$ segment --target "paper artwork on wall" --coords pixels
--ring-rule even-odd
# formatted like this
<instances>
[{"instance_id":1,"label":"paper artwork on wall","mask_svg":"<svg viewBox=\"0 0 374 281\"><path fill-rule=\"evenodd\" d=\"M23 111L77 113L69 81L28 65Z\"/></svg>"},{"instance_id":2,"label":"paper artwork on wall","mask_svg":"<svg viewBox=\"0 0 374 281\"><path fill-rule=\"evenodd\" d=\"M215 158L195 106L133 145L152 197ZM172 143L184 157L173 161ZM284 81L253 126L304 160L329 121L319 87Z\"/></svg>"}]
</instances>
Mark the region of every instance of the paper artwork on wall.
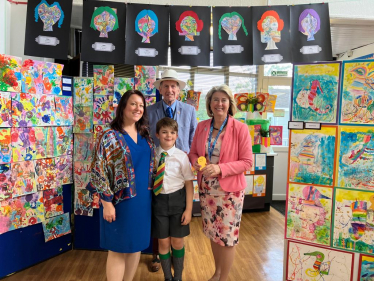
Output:
<instances>
[{"instance_id":1,"label":"paper artwork on wall","mask_svg":"<svg viewBox=\"0 0 374 281\"><path fill-rule=\"evenodd\" d=\"M43 72L43 80L44 88L43 92L44 94L53 95L62 95L61 84L62 86L62 73L64 65L55 63L46 62L44 65Z\"/></svg>"},{"instance_id":2,"label":"paper artwork on wall","mask_svg":"<svg viewBox=\"0 0 374 281\"><path fill-rule=\"evenodd\" d=\"M253 175L247 175L245 176L246 182L245 195L249 195L253 194L254 184L254 180Z\"/></svg>"},{"instance_id":3,"label":"paper artwork on wall","mask_svg":"<svg viewBox=\"0 0 374 281\"><path fill-rule=\"evenodd\" d=\"M238 93L240 94L235 94L234 97L236 104L238 110L242 112L247 112L248 110L248 98L249 94L247 93Z\"/></svg>"},{"instance_id":4,"label":"paper artwork on wall","mask_svg":"<svg viewBox=\"0 0 374 281\"><path fill-rule=\"evenodd\" d=\"M74 210L75 215L93 216L93 208L92 206L93 200L88 190L85 189L90 180L91 166L91 162L74 161L74 173L75 195L75 212Z\"/></svg>"},{"instance_id":5,"label":"paper artwork on wall","mask_svg":"<svg viewBox=\"0 0 374 281\"><path fill-rule=\"evenodd\" d=\"M57 186L62 185L69 184L73 182L73 173L72 175L73 170L72 157L71 155L66 155L59 157L55 158L56 171L57 175L56 178L56 182Z\"/></svg>"},{"instance_id":6,"label":"paper artwork on wall","mask_svg":"<svg viewBox=\"0 0 374 281\"><path fill-rule=\"evenodd\" d=\"M114 87L114 66L112 65L94 65L93 69L94 71L94 94L97 95L113 95Z\"/></svg>"},{"instance_id":7,"label":"paper artwork on wall","mask_svg":"<svg viewBox=\"0 0 374 281\"><path fill-rule=\"evenodd\" d=\"M94 139L94 135L92 134L75 134L74 137L74 161L85 161L89 162L92 161L92 157L95 145Z\"/></svg>"},{"instance_id":8,"label":"paper artwork on wall","mask_svg":"<svg viewBox=\"0 0 374 281\"><path fill-rule=\"evenodd\" d=\"M107 6L100 6L102 7L97 7L92 15L90 27L95 30L99 31L100 33L99 37L109 38L108 37L108 33L115 30L119 28L117 13L117 9L113 9Z\"/></svg>"},{"instance_id":9,"label":"paper artwork on wall","mask_svg":"<svg viewBox=\"0 0 374 281\"><path fill-rule=\"evenodd\" d=\"M374 276L373 277L374 265L374 257L366 255L361 254L360 257L359 264L359 268L358 281L370 281Z\"/></svg>"},{"instance_id":10,"label":"paper artwork on wall","mask_svg":"<svg viewBox=\"0 0 374 281\"><path fill-rule=\"evenodd\" d=\"M134 86L136 90L138 90L144 94L142 95L155 95L156 93L156 89L153 84L156 80L156 76L157 68L156 66L148 66L136 65L134 66L135 70L135 73Z\"/></svg>"},{"instance_id":11,"label":"paper artwork on wall","mask_svg":"<svg viewBox=\"0 0 374 281\"><path fill-rule=\"evenodd\" d=\"M287 280L303 280L316 281L320 280L329 281L333 281L337 280L342 281L353 281L353 277L354 255L351 253L320 247L290 241L288 245L286 277Z\"/></svg>"},{"instance_id":12,"label":"paper artwork on wall","mask_svg":"<svg viewBox=\"0 0 374 281\"><path fill-rule=\"evenodd\" d=\"M43 70L45 62L32 60L31 59L27 59L23 62L21 70L22 74L22 93L39 94L43 94L44 89L43 78Z\"/></svg>"},{"instance_id":13,"label":"paper artwork on wall","mask_svg":"<svg viewBox=\"0 0 374 281\"><path fill-rule=\"evenodd\" d=\"M252 126L254 127L254 140L253 145L261 144L261 140L262 138L260 133L261 127L261 125L256 125Z\"/></svg>"},{"instance_id":14,"label":"paper artwork on wall","mask_svg":"<svg viewBox=\"0 0 374 281\"><path fill-rule=\"evenodd\" d=\"M180 16L178 21L176 23L175 29L179 32L179 36L184 36L185 41L194 41L194 36L200 36L200 32L203 28L204 24L202 20L200 20L197 14L193 11L184 11Z\"/></svg>"},{"instance_id":15,"label":"paper artwork on wall","mask_svg":"<svg viewBox=\"0 0 374 281\"><path fill-rule=\"evenodd\" d=\"M92 132L93 128L93 113L92 106L74 105L74 123L73 132L76 133L88 133Z\"/></svg>"},{"instance_id":16,"label":"paper artwork on wall","mask_svg":"<svg viewBox=\"0 0 374 281\"><path fill-rule=\"evenodd\" d=\"M55 2L51 5L50 5L45 1L47 0L42 0L35 8L35 21L38 22L39 18L42 20L43 24L43 31L53 31L53 27L58 21L58 28L61 28L61 26L64 20L64 13L59 3Z\"/></svg>"},{"instance_id":17,"label":"paper artwork on wall","mask_svg":"<svg viewBox=\"0 0 374 281\"><path fill-rule=\"evenodd\" d=\"M186 99L186 103L194 107L196 111L198 111L199 105L199 103L201 92L197 91L189 90L188 89Z\"/></svg>"},{"instance_id":18,"label":"paper artwork on wall","mask_svg":"<svg viewBox=\"0 0 374 281\"><path fill-rule=\"evenodd\" d=\"M38 191L50 189L53 189L57 187L57 180L56 182L57 173L55 159L57 158L48 158L44 159L39 159L34 161L35 169L36 186Z\"/></svg>"},{"instance_id":19,"label":"paper artwork on wall","mask_svg":"<svg viewBox=\"0 0 374 281\"><path fill-rule=\"evenodd\" d=\"M0 128L0 164L3 163L8 163L12 162L12 155L11 136L11 128Z\"/></svg>"},{"instance_id":20,"label":"paper artwork on wall","mask_svg":"<svg viewBox=\"0 0 374 281\"><path fill-rule=\"evenodd\" d=\"M252 196L255 197L262 197L266 195L266 176L265 174L263 175L254 175L253 191Z\"/></svg>"},{"instance_id":21,"label":"paper artwork on wall","mask_svg":"<svg viewBox=\"0 0 374 281\"><path fill-rule=\"evenodd\" d=\"M94 86L92 78L74 78L74 93L73 95L74 105L92 105L93 103L93 86Z\"/></svg>"},{"instance_id":22,"label":"paper artwork on wall","mask_svg":"<svg viewBox=\"0 0 374 281\"><path fill-rule=\"evenodd\" d=\"M283 126L271 126L269 127L270 133L270 144L273 145L282 145L282 136Z\"/></svg>"},{"instance_id":23,"label":"paper artwork on wall","mask_svg":"<svg viewBox=\"0 0 374 281\"><path fill-rule=\"evenodd\" d=\"M11 127L11 115L12 111L11 104L11 93L7 92L0 92L0 128L3 127Z\"/></svg>"},{"instance_id":24,"label":"paper artwork on wall","mask_svg":"<svg viewBox=\"0 0 374 281\"><path fill-rule=\"evenodd\" d=\"M106 129L110 128L110 125L109 124L106 124L102 125L94 125L94 137L95 143L96 141Z\"/></svg>"},{"instance_id":25,"label":"paper artwork on wall","mask_svg":"<svg viewBox=\"0 0 374 281\"><path fill-rule=\"evenodd\" d=\"M12 93L12 127L27 127L38 126L40 121L38 118L37 114L38 100L36 95L29 94L25 93Z\"/></svg>"},{"instance_id":26,"label":"paper artwork on wall","mask_svg":"<svg viewBox=\"0 0 374 281\"><path fill-rule=\"evenodd\" d=\"M54 145L54 156L57 157L63 155L72 155L73 147L73 131L71 126L66 126L68 127L53 127Z\"/></svg>"},{"instance_id":27,"label":"paper artwork on wall","mask_svg":"<svg viewBox=\"0 0 374 281\"><path fill-rule=\"evenodd\" d=\"M61 186L56 188L43 191L43 196L45 211L45 218L49 218L54 217L58 215L63 214L63 190Z\"/></svg>"},{"instance_id":28,"label":"paper artwork on wall","mask_svg":"<svg viewBox=\"0 0 374 281\"><path fill-rule=\"evenodd\" d=\"M124 94L126 92L129 90L135 89L134 88L134 78L127 78L118 77L114 78L114 92L113 107L117 107L119 103L121 98Z\"/></svg>"},{"instance_id":29,"label":"paper artwork on wall","mask_svg":"<svg viewBox=\"0 0 374 281\"><path fill-rule=\"evenodd\" d=\"M113 119L114 112L113 103L113 96L103 95L95 95L94 100L93 120L93 124L105 124L110 123Z\"/></svg>"},{"instance_id":30,"label":"paper artwork on wall","mask_svg":"<svg viewBox=\"0 0 374 281\"><path fill-rule=\"evenodd\" d=\"M335 145L337 137L337 128L330 126L322 126L321 130L291 130L290 139L290 146L289 157L290 161L289 166L289 182L319 185L333 186L335 177L334 169L335 167Z\"/></svg>"},{"instance_id":31,"label":"paper artwork on wall","mask_svg":"<svg viewBox=\"0 0 374 281\"><path fill-rule=\"evenodd\" d=\"M156 103L156 97L154 96L147 96L145 97L146 105L147 107L152 105Z\"/></svg>"},{"instance_id":32,"label":"paper artwork on wall","mask_svg":"<svg viewBox=\"0 0 374 281\"><path fill-rule=\"evenodd\" d=\"M34 128L35 134L35 138L36 152L35 159L41 159L51 157L55 156L54 155L53 146L54 148L53 141L54 137L53 136L53 128L51 127L36 127Z\"/></svg>"},{"instance_id":33,"label":"paper artwork on wall","mask_svg":"<svg viewBox=\"0 0 374 281\"><path fill-rule=\"evenodd\" d=\"M316 64L310 64L294 65L292 97L292 111L291 115L292 121L317 122L329 124L337 124L337 119L340 77L340 63L318 63Z\"/></svg>"},{"instance_id":34,"label":"paper artwork on wall","mask_svg":"<svg viewBox=\"0 0 374 281\"><path fill-rule=\"evenodd\" d=\"M43 229L45 240L45 242L47 242L57 238L68 234L71 233L69 213L65 213L63 214L46 220L41 224L43 225Z\"/></svg>"},{"instance_id":35,"label":"paper artwork on wall","mask_svg":"<svg viewBox=\"0 0 374 281\"><path fill-rule=\"evenodd\" d=\"M55 125L55 105L54 96L50 95L39 95L36 102L37 110L36 116L38 121L38 126L50 126Z\"/></svg>"},{"instance_id":36,"label":"paper artwork on wall","mask_svg":"<svg viewBox=\"0 0 374 281\"><path fill-rule=\"evenodd\" d=\"M26 161L35 159L36 155L35 131L35 128L31 127L23 128L15 128L11 128L12 151L12 156L13 162Z\"/></svg>"},{"instance_id":37,"label":"paper artwork on wall","mask_svg":"<svg viewBox=\"0 0 374 281\"><path fill-rule=\"evenodd\" d=\"M258 29L261 33L261 42L267 44L265 50L271 50L278 49L276 45L276 43L281 41L281 31L282 31L284 27L284 23L283 19L280 18L278 13L277 12L273 10L269 10L262 14L261 18L257 23L257 27Z\"/></svg>"},{"instance_id":38,"label":"paper artwork on wall","mask_svg":"<svg viewBox=\"0 0 374 281\"><path fill-rule=\"evenodd\" d=\"M55 109L56 107L55 116L55 124L58 126L71 126L74 124L73 103L73 98L71 97L55 97Z\"/></svg>"},{"instance_id":39,"label":"paper artwork on wall","mask_svg":"<svg viewBox=\"0 0 374 281\"><path fill-rule=\"evenodd\" d=\"M142 38L142 43L150 43L150 38L158 32L158 18L154 11L150 10L142 10L137 16L135 20L135 30Z\"/></svg>"},{"instance_id":40,"label":"paper artwork on wall","mask_svg":"<svg viewBox=\"0 0 374 281\"><path fill-rule=\"evenodd\" d=\"M13 188L13 184L11 178L11 164L0 164L0 201L10 198L12 198Z\"/></svg>"},{"instance_id":41,"label":"paper artwork on wall","mask_svg":"<svg viewBox=\"0 0 374 281\"><path fill-rule=\"evenodd\" d=\"M13 187L13 198L15 197L22 196L28 194L35 193L37 190L36 186L35 169L33 161L23 161L25 162L12 163L11 168L12 179Z\"/></svg>"},{"instance_id":42,"label":"paper artwork on wall","mask_svg":"<svg viewBox=\"0 0 374 281\"><path fill-rule=\"evenodd\" d=\"M22 78L21 69L22 60L20 57L16 57L7 55L0 54L0 76L3 79L0 79L0 91L9 92L21 92L21 82Z\"/></svg>"}]
</instances>

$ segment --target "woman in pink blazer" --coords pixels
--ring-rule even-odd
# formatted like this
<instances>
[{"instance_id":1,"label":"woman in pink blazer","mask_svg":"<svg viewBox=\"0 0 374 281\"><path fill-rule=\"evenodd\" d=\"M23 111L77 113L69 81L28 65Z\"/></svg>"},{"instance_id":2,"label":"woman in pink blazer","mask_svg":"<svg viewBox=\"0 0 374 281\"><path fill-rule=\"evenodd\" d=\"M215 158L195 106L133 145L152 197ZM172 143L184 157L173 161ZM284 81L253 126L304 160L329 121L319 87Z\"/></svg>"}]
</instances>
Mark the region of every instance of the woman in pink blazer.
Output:
<instances>
[{"instance_id":1,"label":"woman in pink blazer","mask_svg":"<svg viewBox=\"0 0 374 281\"><path fill-rule=\"evenodd\" d=\"M239 230L242 212L246 183L244 172L252 167L252 146L249 131L247 126L233 118L236 112L236 105L230 88L225 85L211 88L206 97L206 103L207 113L212 119L200 122L197 127L189 155L190 162L198 172L199 193L204 233L211 241L211 246L215 262L215 272L210 280L216 280L223 281L227 279L235 254L235 246L238 242ZM203 169L199 164L197 159L202 156L206 158L207 164Z\"/></svg>"}]
</instances>

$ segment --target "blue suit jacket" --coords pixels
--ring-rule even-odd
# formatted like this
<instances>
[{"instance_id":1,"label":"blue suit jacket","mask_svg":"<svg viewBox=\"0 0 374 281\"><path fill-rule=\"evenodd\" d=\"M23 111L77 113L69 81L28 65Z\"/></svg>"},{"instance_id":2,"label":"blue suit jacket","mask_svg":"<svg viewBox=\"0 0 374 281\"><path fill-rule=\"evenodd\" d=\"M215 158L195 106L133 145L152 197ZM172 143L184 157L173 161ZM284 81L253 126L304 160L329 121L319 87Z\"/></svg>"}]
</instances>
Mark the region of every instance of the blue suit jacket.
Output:
<instances>
[{"instance_id":1,"label":"blue suit jacket","mask_svg":"<svg viewBox=\"0 0 374 281\"><path fill-rule=\"evenodd\" d=\"M196 113L194 108L190 105L177 101L175 101L176 105L175 114L175 119L178 124L178 137L176 143L177 148L188 153L189 152L197 125ZM159 146L159 141L156 137L156 125L159 120L165 117L165 113L162 105L163 101L160 101L146 108L150 126L151 135L154 140L156 146Z\"/></svg>"}]
</instances>

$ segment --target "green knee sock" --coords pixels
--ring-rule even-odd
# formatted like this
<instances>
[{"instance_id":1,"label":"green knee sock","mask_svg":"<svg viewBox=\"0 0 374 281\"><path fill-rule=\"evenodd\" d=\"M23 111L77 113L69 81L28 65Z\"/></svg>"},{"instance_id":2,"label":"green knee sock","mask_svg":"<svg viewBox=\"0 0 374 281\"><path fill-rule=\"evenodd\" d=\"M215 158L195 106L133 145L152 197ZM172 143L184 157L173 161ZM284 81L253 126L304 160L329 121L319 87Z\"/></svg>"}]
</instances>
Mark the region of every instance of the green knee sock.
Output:
<instances>
[{"instance_id":1,"label":"green knee sock","mask_svg":"<svg viewBox=\"0 0 374 281\"><path fill-rule=\"evenodd\" d=\"M182 280L183 265L184 263L185 248L183 247L182 249L178 250L172 248L173 257L174 275L174 279L177 280Z\"/></svg>"},{"instance_id":2,"label":"green knee sock","mask_svg":"<svg viewBox=\"0 0 374 281\"><path fill-rule=\"evenodd\" d=\"M165 279L172 279L171 264L171 256L169 251L168 253L164 255L160 254L159 255L161 261L161 265L163 270Z\"/></svg>"}]
</instances>

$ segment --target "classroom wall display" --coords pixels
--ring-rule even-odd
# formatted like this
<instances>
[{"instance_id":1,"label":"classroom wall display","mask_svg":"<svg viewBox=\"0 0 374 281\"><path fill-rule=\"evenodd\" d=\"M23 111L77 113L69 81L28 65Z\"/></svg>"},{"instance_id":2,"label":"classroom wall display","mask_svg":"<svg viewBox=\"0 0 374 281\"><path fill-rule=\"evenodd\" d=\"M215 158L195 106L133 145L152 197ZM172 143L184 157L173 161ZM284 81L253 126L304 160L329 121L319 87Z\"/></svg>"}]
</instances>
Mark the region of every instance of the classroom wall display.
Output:
<instances>
[{"instance_id":1,"label":"classroom wall display","mask_svg":"<svg viewBox=\"0 0 374 281\"><path fill-rule=\"evenodd\" d=\"M197 6L193 7L189 6L170 6L170 35L171 57L171 64L174 66L181 66L185 65L196 66L210 66L210 33L211 11L210 7Z\"/></svg>"},{"instance_id":2,"label":"classroom wall display","mask_svg":"<svg viewBox=\"0 0 374 281\"><path fill-rule=\"evenodd\" d=\"M21 72L22 58L8 55L0 54L0 77L3 77L0 80L0 91L11 92L21 92L21 86L22 86L21 82L22 76Z\"/></svg>"},{"instance_id":3,"label":"classroom wall display","mask_svg":"<svg viewBox=\"0 0 374 281\"><path fill-rule=\"evenodd\" d=\"M336 153L337 127L331 126L322 126L321 130L291 130L290 133L289 166L289 182L298 183L302 183L318 185L333 186L335 177L335 159Z\"/></svg>"},{"instance_id":4,"label":"classroom wall display","mask_svg":"<svg viewBox=\"0 0 374 281\"><path fill-rule=\"evenodd\" d=\"M45 238L45 242L47 242L67 234L71 233L69 213L65 213L48 219L42 222L43 230Z\"/></svg>"},{"instance_id":5,"label":"classroom wall display","mask_svg":"<svg viewBox=\"0 0 374 281\"><path fill-rule=\"evenodd\" d=\"M373 279L374 275L373 276L374 266L374 257L362 254L360 256L359 262L359 266L358 281L369 281Z\"/></svg>"},{"instance_id":6,"label":"classroom wall display","mask_svg":"<svg viewBox=\"0 0 374 281\"><path fill-rule=\"evenodd\" d=\"M114 115L113 100L113 96L105 95L95 95L94 99L93 120L93 124L105 124L110 123L113 119Z\"/></svg>"},{"instance_id":7,"label":"classroom wall display","mask_svg":"<svg viewBox=\"0 0 374 281\"><path fill-rule=\"evenodd\" d=\"M43 80L43 70L45 62L28 59L26 59L22 64L21 70L22 78L22 93L39 94L43 94L44 87Z\"/></svg>"},{"instance_id":8,"label":"classroom wall display","mask_svg":"<svg viewBox=\"0 0 374 281\"><path fill-rule=\"evenodd\" d=\"M245 65L253 65L252 42L253 38L252 25L252 19L251 8L245 7L212 7L213 15L213 62L214 66Z\"/></svg>"},{"instance_id":9,"label":"classroom wall display","mask_svg":"<svg viewBox=\"0 0 374 281\"><path fill-rule=\"evenodd\" d=\"M35 193L37 190L35 174L35 167L33 161L23 161L25 162L11 163L11 176L13 191L13 198L33 193Z\"/></svg>"},{"instance_id":10,"label":"classroom wall display","mask_svg":"<svg viewBox=\"0 0 374 281\"><path fill-rule=\"evenodd\" d=\"M84 1L83 6L82 39L81 59L84 61L103 63L124 64L125 52L126 19L126 4L124 3L105 1Z\"/></svg>"},{"instance_id":11,"label":"classroom wall display","mask_svg":"<svg viewBox=\"0 0 374 281\"><path fill-rule=\"evenodd\" d=\"M81 104L77 104L79 105L74 105L74 121L73 132L76 133L89 133L93 131L93 106L85 106Z\"/></svg>"},{"instance_id":12,"label":"classroom wall display","mask_svg":"<svg viewBox=\"0 0 374 281\"><path fill-rule=\"evenodd\" d=\"M341 63L338 62L324 63L295 64L293 68L293 82L291 104L291 121L317 122L327 124L337 124L338 120L338 105L340 82L340 73Z\"/></svg>"},{"instance_id":13,"label":"classroom wall display","mask_svg":"<svg viewBox=\"0 0 374 281\"><path fill-rule=\"evenodd\" d=\"M301 280L316 281L320 280L329 281L333 281L337 280L342 281L353 281L354 254L350 253L328 248L314 246L302 243L290 242L288 244L287 255L286 280L291 281Z\"/></svg>"},{"instance_id":14,"label":"classroom wall display","mask_svg":"<svg viewBox=\"0 0 374 281\"><path fill-rule=\"evenodd\" d=\"M72 0L54 1L56 0L31 0L27 2L27 12L25 37L24 54L31 56L54 58L58 59L67 60L69 39L71 14L72 8Z\"/></svg>"},{"instance_id":15,"label":"classroom wall display","mask_svg":"<svg viewBox=\"0 0 374 281\"><path fill-rule=\"evenodd\" d=\"M343 62L342 71L342 81L340 113L340 124L344 124L349 125L349 124L360 125L374 125L374 90L371 81L371 77L374 66L374 60L365 60L363 61L355 60L351 61Z\"/></svg>"},{"instance_id":16,"label":"classroom wall display","mask_svg":"<svg viewBox=\"0 0 374 281\"><path fill-rule=\"evenodd\" d=\"M332 56L331 33L330 29L329 6L324 3L320 4L294 5L290 7L291 18L292 58L293 62L332 61Z\"/></svg>"},{"instance_id":17,"label":"classroom wall display","mask_svg":"<svg viewBox=\"0 0 374 281\"><path fill-rule=\"evenodd\" d=\"M283 126L269 126L270 144L271 145L282 145L282 138Z\"/></svg>"},{"instance_id":18,"label":"classroom wall display","mask_svg":"<svg viewBox=\"0 0 374 281\"><path fill-rule=\"evenodd\" d=\"M11 127L11 115L12 111L11 104L11 93L7 92L0 92L0 128L3 127Z\"/></svg>"},{"instance_id":19,"label":"classroom wall display","mask_svg":"<svg viewBox=\"0 0 374 281\"><path fill-rule=\"evenodd\" d=\"M95 65L93 66L94 76L94 95L113 95L114 89L114 66L112 65Z\"/></svg>"},{"instance_id":20,"label":"classroom wall display","mask_svg":"<svg viewBox=\"0 0 374 281\"><path fill-rule=\"evenodd\" d=\"M73 103L73 98L71 97L65 97L59 96L61 97L56 97L54 98L55 104L55 124L58 126L71 126L74 124Z\"/></svg>"},{"instance_id":21,"label":"classroom wall display","mask_svg":"<svg viewBox=\"0 0 374 281\"><path fill-rule=\"evenodd\" d=\"M290 28L290 13L289 6L257 6L252 8L252 21L253 43L253 64L257 65L292 62L291 50L290 45L291 45Z\"/></svg>"},{"instance_id":22,"label":"classroom wall display","mask_svg":"<svg viewBox=\"0 0 374 281\"><path fill-rule=\"evenodd\" d=\"M75 134L74 137L74 160L76 161L91 162L95 145L94 139L94 135L92 134L85 133L81 133L79 134Z\"/></svg>"},{"instance_id":23,"label":"classroom wall display","mask_svg":"<svg viewBox=\"0 0 374 281\"><path fill-rule=\"evenodd\" d=\"M45 62L43 66L43 93L49 95L62 95L62 73L64 65L55 63L47 62Z\"/></svg>"},{"instance_id":24,"label":"classroom wall display","mask_svg":"<svg viewBox=\"0 0 374 281\"><path fill-rule=\"evenodd\" d=\"M91 166L91 162L74 161L74 174L75 194L74 211L75 215L93 216L93 199L86 187L90 180Z\"/></svg>"},{"instance_id":25,"label":"classroom wall display","mask_svg":"<svg viewBox=\"0 0 374 281\"><path fill-rule=\"evenodd\" d=\"M169 34L169 7L162 5L157 5L135 4L129 3L127 6L127 15L126 34L127 38L131 38L131 40L126 40L126 44L125 63L132 65L167 65L168 36Z\"/></svg>"},{"instance_id":26,"label":"classroom wall display","mask_svg":"<svg viewBox=\"0 0 374 281\"><path fill-rule=\"evenodd\" d=\"M135 73L134 84L134 88L137 90L141 91L145 96L150 96L148 95L154 96L156 93L156 89L153 84L156 80L157 67L155 66L134 65L134 69Z\"/></svg>"},{"instance_id":27,"label":"classroom wall display","mask_svg":"<svg viewBox=\"0 0 374 281\"><path fill-rule=\"evenodd\" d=\"M92 105L93 103L93 95L94 79L92 78L86 78L74 77L74 88L73 97L74 105L80 104L83 105Z\"/></svg>"},{"instance_id":28,"label":"classroom wall display","mask_svg":"<svg viewBox=\"0 0 374 281\"><path fill-rule=\"evenodd\" d=\"M11 128L0 128L0 164L3 163L10 163L12 159L12 155L11 136Z\"/></svg>"},{"instance_id":29,"label":"classroom wall display","mask_svg":"<svg viewBox=\"0 0 374 281\"><path fill-rule=\"evenodd\" d=\"M43 197L45 209L45 218L50 218L58 215L63 214L63 199L62 186L56 188L43 191Z\"/></svg>"}]
</instances>

